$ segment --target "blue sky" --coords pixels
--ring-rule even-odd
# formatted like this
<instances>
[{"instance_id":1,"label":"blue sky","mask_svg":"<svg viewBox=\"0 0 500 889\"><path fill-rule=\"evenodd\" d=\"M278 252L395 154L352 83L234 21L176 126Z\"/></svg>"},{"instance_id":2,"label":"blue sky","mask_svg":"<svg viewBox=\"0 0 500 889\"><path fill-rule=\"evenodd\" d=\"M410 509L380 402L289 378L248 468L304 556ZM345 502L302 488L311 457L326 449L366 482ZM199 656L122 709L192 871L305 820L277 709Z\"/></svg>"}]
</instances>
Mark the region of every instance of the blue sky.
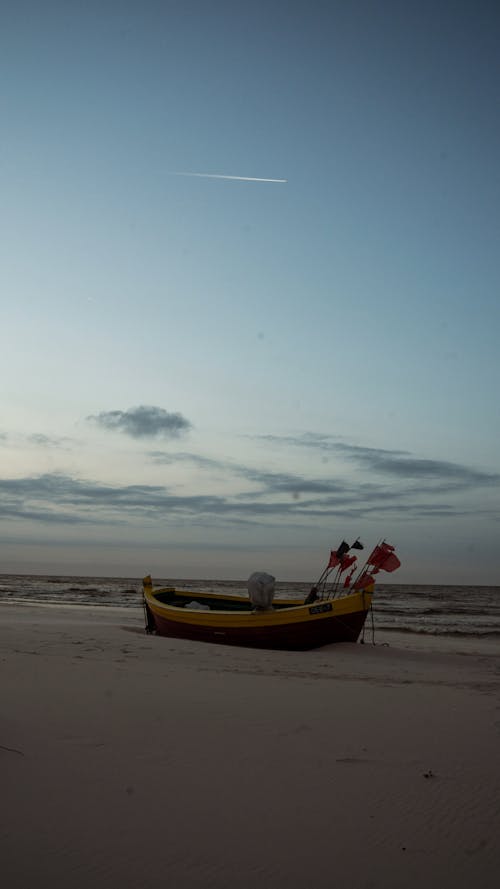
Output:
<instances>
[{"instance_id":1,"label":"blue sky","mask_svg":"<svg viewBox=\"0 0 500 889\"><path fill-rule=\"evenodd\" d=\"M383 536L396 546L403 564L394 582L495 583L500 511L499 302L500 15L494 3L146 3L20 3L3 5L0 22L1 191L0 288L2 312L0 451L0 523L3 571L242 578L263 567L282 579L314 579L339 540L360 537L369 547ZM287 183L268 183L176 176L176 171L287 179Z\"/></svg>"}]
</instances>

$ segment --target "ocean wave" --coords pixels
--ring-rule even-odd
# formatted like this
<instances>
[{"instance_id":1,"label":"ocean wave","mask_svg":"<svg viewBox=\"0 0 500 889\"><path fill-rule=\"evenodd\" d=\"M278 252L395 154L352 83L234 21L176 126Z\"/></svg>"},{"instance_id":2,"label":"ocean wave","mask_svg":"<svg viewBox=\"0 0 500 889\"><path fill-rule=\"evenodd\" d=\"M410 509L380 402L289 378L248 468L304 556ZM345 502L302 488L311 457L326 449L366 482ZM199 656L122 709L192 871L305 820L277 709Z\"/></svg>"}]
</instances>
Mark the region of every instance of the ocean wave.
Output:
<instances>
[{"instance_id":1,"label":"ocean wave","mask_svg":"<svg viewBox=\"0 0 500 889\"><path fill-rule=\"evenodd\" d=\"M404 626L393 625L389 626L378 623L375 628L381 631L406 634L436 636L465 637L477 638L500 637L500 629L471 630L463 629L454 629L438 627L429 627L425 628L421 627L415 628Z\"/></svg>"},{"instance_id":2,"label":"ocean wave","mask_svg":"<svg viewBox=\"0 0 500 889\"><path fill-rule=\"evenodd\" d=\"M374 612L380 614L388 614L400 617L446 616L452 621L454 616L461 617L481 617L485 616L485 608L461 607L455 605L441 608L440 607L418 608L415 604L409 603L406 608L395 608L388 605L385 606L376 600L374 606ZM500 608L494 607L489 607L488 612L489 616L500 616Z\"/></svg>"}]
</instances>

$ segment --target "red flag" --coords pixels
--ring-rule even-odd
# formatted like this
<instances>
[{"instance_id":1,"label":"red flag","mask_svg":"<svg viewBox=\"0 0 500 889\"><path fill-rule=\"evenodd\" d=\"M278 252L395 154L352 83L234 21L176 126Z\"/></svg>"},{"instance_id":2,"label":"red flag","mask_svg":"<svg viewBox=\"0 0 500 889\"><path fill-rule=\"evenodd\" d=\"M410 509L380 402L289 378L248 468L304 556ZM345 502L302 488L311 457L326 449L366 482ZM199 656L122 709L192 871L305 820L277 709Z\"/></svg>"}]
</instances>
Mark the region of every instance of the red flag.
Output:
<instances>
[{"instance_id":1,"label":"red flag","mask_svg":"<svg viewBox=\"0 0 500 889\"><path fill-rule=\"evenodd\" d=\"M375 547L367 561L376 571L381 570L391 572L399 568L401 564L400 561L394 552L394 547L384 542Z\"/></svg>"},{"instance_id":2,"label":"red flag","mask_svg":"<svg viewBox=\"0 0 500 889\"><path fill-rule=\"evenodd\" d=\"M376 565L391 551L388 544L382 543L376 546L370 555L367 560L368 564Z\"/></svg>"},{"instance_id":3,"label":"red flag","mask_svg":"<svg viewBox=\"0 0 500 889\"><path fill-rule=\"evenodd\" d=\"M343 587L346 589L350 586L353 575L356 571L356 567L354 567L351 571L346 577L344 581Z\"/></svg>"},{"instance_id":4,"label":"red flag","mask_svg":"<svg viewBox=\"0 0 500 889\"><path fill-rule=\"evenodd\" d=\"M370 585L375 584L375 579L371 573L365 571L360 577L354 584L354 590L364 589Z\"/></svg>"},{"instance_id":5,"label":"red flag","mask_svg":"<svg viewBox=\"0 0 500 889\"><path fill-rule=\"evenodd\" d=\"M389 553L386 557L384 561L380 565L380 570L388 572L393 572L401 566L401 563L397 556L393 553Z\"/></svg>"},{"instance_id":6,"label":"red flag","mask_svg":"<svg viewBox=\"0 0 500 889\"><path fill-rule=\"evenodd\" d=\"M346 556L341 559L340 568L341 573L346 570L358 560L356 556Z\"/></svg>"},{"instance_id":7,"label":"red flag","mask_svg":"<svg viewBox=\"0 0 500 889\"><path fill-rule=\"evenodd\" d=\"M337 554L335 551L331 551L330 559L327 567L330 568L336 567L336 566L340 565L340 560L337 556Z\"/></svg>"},{"instance_id":8,"label":"red flag","mask_svg":"<svg viewBox=\"0 0 500 889\"><path fill-rule=\"evenodd\" d=\"M375 547L368 559L367 563L377 568L385 570L384 566L386 561L391 565L390 558L394 552L394 547L384 542ZM394 569L400 565L395 565L391 570L396 570ZM393 558L399 562L395 556Z\"/></svg>"}]
</instances>

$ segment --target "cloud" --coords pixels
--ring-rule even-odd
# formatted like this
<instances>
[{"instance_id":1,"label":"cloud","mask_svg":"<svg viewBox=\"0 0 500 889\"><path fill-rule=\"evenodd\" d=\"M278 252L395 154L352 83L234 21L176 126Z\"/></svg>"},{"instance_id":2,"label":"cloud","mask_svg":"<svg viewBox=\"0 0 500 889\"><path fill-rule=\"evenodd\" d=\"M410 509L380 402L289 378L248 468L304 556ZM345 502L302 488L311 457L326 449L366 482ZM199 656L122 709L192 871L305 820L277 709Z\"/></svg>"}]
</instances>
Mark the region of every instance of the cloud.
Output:
<instances>
[{"instance_id":1,"label":"cloud","mask_svg":"<svg viewBox=\"0 0 500 889\"><path fill-rule=\"evenodd\" d=\"M420 495L420 499L404 491L390 491L374 485L335 482L336 492L326 491L320 486L301 498L283 497L295 485L307 488L306 480L297 477L268 473L257 477L267 484L266 490L255 493L242 492L231 495L195 493L179 494L162 485L109 485L90 480L83 480L60 473L47 473L42 475L0 480L0 516L11 524L16 520L33 520L43 523L114 525L135 524L139 522L160 522L166 526L185 521L189 527L196 525L226 528L238 523L286 527L311 526L311 521L323 525L331 519L357 519L390 516L403 520L451 517L474 514L498 520L498 513L489 509L466 508Z\"/></svg>"},{"instance_id":2,"label":"cloud","mask_svg":"<svg viewBox=\"0 0 500 889\"><path fill-rule=\"evenodd\" d=\"M450 461L417 458L405 452L366 448L337 443L336 450L343 453L349 458L358 462L370 471L399 478L437 481L439 483L453 484L454 487L475 487L483 485L496 484L500 483L500 474L490 473Z\"/></svg>"},{"instance_id":3,"label":"cloud","mask_svg":"<svg viewBox=\"0 0 500 889\"><path fill-rule=\"evenodd\" d=\"M329 436L312 433L305 433L297 436L284 436L262 435L258 439L277 444L319 450L357 463L363 468L373 474L384 475L393 479L429 483L434 491L447 491L473 489L481 486L496 485L500 484L500 474L491 473L461 464L448 461L418 458L407 451L372 448L349 444Z\"/></svg>"},{"instance_id":4,"label":"cloud","mask_svg":"<svg viewBox=\"0 0 500 889\"><path fill-rule=\"evenodd\" d=\"M37 446L57 449L59 448L67 450L69 445L74 443L73 440L68 437L49 436L42 433L33 433L26 436L27 440L29 443Z\"/></svg>"},{"instance_id":5,"label":"cloud","mask_svg":"<svg viewBox=\"0 0 500 889\"><path fill-rule=\"evenodd\" d=\"M191 423L179 413L170 413L159 407L142 405L137 407L131 408L126 411L115 410L101 413L87 417L87 419L94 422L103 429L122 432L134 438L158 437L177 438L191 428Z\"/></svg>"},{"instance_id":6,"label":"cloud","mask_svg":"<svg viewBox=\"0 0 500 889\"><path fill-rule=\"evenodd\" d=\"M50 437L42 433L34 433L27 436L27 440L31 443L37 445L46 446L59 444L58 440Z\"/></svg>"},{"instance_id":7,"label":"cloud","mask_svg":"<svg viewBox=\"0 0 500 889\"><path fill-rule=\"evenodd\" d=\"M31 447L68 451L76 444L75 440L66 436L50 436L43 433L13 433L9 434L5 433L0 433L0 444L2 443L9 447L18 449L20 448Z\"/></svg>"},{"instance_id":8,"label":"cloud","mask_svg":"<svg viewBox=\"0 0 500 889\"><path fill-rule=\"evenodd\" d=\"M216 470L223 469L224 471L228 469L234 468L234 464L231 463L204 457L200 455L182 452L149 451L148 455L154 463L161 465L173 465L177 463L184 462L192 463L200 469Z\"/></svg>"},{"instance_id":9,"label":"cloud","mask_svg":"<svg viewBox=\"0 0 500 889\"><path fill-rule=\"evenodd\" d=\"M477 487L477 472L452 464L451 479L437 480L429 471L429 478L414 478L396 474L388 478L368 476L359 471L354 476L345 474L343 467L326 477L314 478L299 474L269 471L234 463L228 459L222 460L209 459L197 454L155 451L148 454L155 462L167 465L190 462L200 471L207 470L212 482L216 471L224 480L242 478L251 483L248 487L234 493L235 481L231 483L233 496L219 512L266 518L281 515L283 523L294 522L300 518L346 518L358 519L385 516L405 520L439 517L456 517L483 514L495 520L498 512L469 503L444 501L443 494L467 493ZM357 448L357 452L393 455L397 452ZM483 475L491 476L479 473L480 481L484 482Z\"/></svg>"},{"instance_id":10,"label":"cloud","mask_svg":"<svg viewBox=\"0 0 500 889\"><path fill-rule=\"evenodd\" d=\"M326 436L310 434L298 436L260 436L261 441L311 448L336 455L325 471L324 461L302 473L244 465L225 457L218 459L184 451L152 450L146 453L154 463L168 467L189 463L198 471L190 480L188 494L179 488L179 473L172 472L172 487L168 486L168 468L160 485L112 485L56 473L12 479L0 479L0 516L10 522L20 519L56 522L121 524L153 521L168 525L183 523L226 528L236 523L289 527L323 525L333 519L373 519L386 516L396 520L423 520L483 515L495 521L500 518L498 509L484 501L479 503L473 493L479 488L499 486L500 476L454 462L419 458L407 452L354 445ZM94 420L107 428L118 429L134 437L157 435L177 436L191 426L186 419L158 408L143 407L100 414ZM345 461L355 464L355 471L346 471ZM44 443L46 436L36 437Z\"/></svg>"},{"instance_id":11,"label":"cloud","mask_svg":"<svg viewBox=\"0 0 500 889\"><path fill-rule=\"evenodd\" d=\"M326 494L344 490L343 483L329 479L312 479L290 473L268 471L250 467L227 460L218 460L184 452L176 452L152 451L148 453L153 462L163 465L174 465L178 463L191 463L198 469L221 473L226 477L230 474L236 477L244 478L261 487L261 492L243 493L237 496L244 497L261 496L275 494Z\"/></svg>"},{"instance_id":12,"label":"cloud","mask_svg":"<svg viewBox=\"0 0 500 889\"><path fill-rule=\"evenodd\" d=\"M403 451L393 451L327 442L329 448L334 447L337 455L358 462L368 474L364 480L359 471L354 482L340 467L325 477L316 478L292 473L277 472L241 465L228 460L213 460L196 454L155 451L148 453L154 462L171 465L181 462L190 462L199 469L243 478L259 487L260 491L245 491L237 495L240 499L256 498L284 494L299 497L306 495L332 495L339 501L346 502L355 499L368 503L378 500L401 500L411 498L415 499L420 495L433 495L471 490L481 487L500 484L500 475L486 472L451 462L413 458ZM280 443L299 440L286 437L265 436Z\"/></svg>"},{"instance_id":13,"label":"cloud","mask_svg":"<svg viewBox=\"0 0 500 889\"><path fill-rule=\"evenodd\" d=\"M77 479L63 473L46 473L41 475L10 479L0 479L0 517L38 519L42 521L107 522L120 523L127 518L155 518L176 513L192 514L219 511L225 499L203 495L181 496L172 495L166 487L151 485L108 485L93 481Z\"/></svg>"}]
</instances>

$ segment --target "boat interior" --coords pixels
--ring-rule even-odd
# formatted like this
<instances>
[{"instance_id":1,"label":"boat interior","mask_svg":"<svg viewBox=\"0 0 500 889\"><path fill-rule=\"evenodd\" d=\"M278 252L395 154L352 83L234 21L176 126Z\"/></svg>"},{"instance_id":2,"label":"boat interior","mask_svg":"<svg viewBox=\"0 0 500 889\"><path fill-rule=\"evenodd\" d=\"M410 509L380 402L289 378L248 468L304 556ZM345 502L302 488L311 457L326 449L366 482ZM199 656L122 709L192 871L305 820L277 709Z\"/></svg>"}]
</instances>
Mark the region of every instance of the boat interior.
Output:
<instances>
[{"instance_id":1,"label":"boat interior","mask_svg":"<svg viewBox=\"0 0 500 889\"><path fill-rule=\"evenodd\" d=\"M250 612L254 611L255 607L249 599L236 596L217 596L204 593L181 591L171 588L153 592L155 599L165 604L180 608L188 607L221 611ZM272 605L274 610L296 607L304 603L300 600L284 600L275 599Z\"/></svg>"}]
</instances>

